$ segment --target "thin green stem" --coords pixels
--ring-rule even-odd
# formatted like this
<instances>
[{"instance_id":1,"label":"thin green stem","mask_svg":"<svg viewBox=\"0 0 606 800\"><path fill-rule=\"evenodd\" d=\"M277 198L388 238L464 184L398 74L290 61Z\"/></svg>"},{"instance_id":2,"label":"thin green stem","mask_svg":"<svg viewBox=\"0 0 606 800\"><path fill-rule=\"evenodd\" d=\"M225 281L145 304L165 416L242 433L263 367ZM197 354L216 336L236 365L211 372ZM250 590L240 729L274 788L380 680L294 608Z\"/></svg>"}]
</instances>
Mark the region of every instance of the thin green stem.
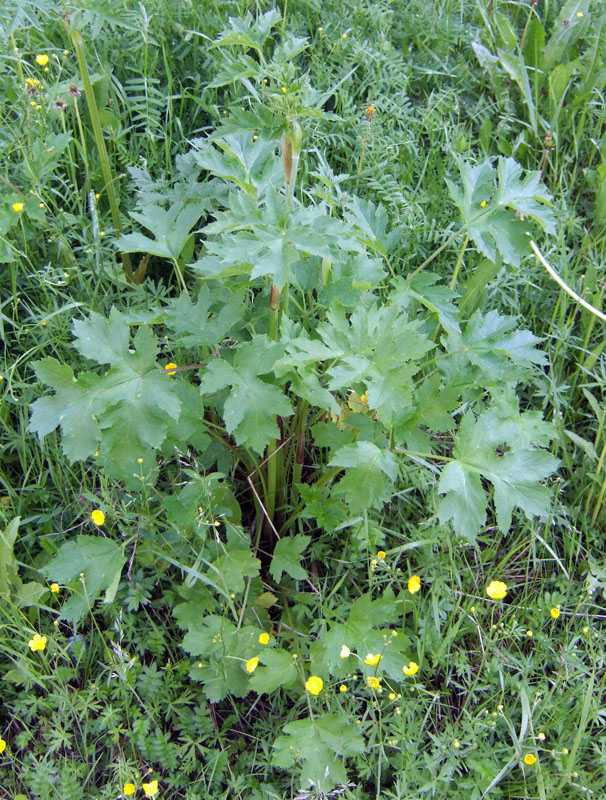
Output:
<instances>
[{"instance_id":1,"label":"thin green stem","mask_svg":"<svg viewBox=\"0 0 606 800\"><path fill-rule=\"evenodd\" d=\"M406 281L410 282L426 267L462 233L468 228L464 225L454 233L418 267L409 275L407 276Z\"/></svg>"},{"instance_id":2,"label":"thin green stem","mask_svg":"<svg viewBox=\"0 0 606 800\"><path fill-rule=\"evenodd\" d=\"M463 242L453 273L449 286L450 290L454 290L462 263L465 252L470 238L469 234L467 234Z\"/></svg>"},{"instance_id":3,"label":"thin green stem","mask_svg":"<svg viewBox=\"0 0 606 800\"><path fill-rule=\"evenodd\" d=\"M122 233L122 228L119 208L113 184L112 173L95 96L86 61L81 33L75 28L69 31L75 52L92 123L94 136L100 160L114 228L118 233ZM129 254L123 253L121 257L125 274L129 282L133 282L133 273Z\"/></svg>"}]
</instances>

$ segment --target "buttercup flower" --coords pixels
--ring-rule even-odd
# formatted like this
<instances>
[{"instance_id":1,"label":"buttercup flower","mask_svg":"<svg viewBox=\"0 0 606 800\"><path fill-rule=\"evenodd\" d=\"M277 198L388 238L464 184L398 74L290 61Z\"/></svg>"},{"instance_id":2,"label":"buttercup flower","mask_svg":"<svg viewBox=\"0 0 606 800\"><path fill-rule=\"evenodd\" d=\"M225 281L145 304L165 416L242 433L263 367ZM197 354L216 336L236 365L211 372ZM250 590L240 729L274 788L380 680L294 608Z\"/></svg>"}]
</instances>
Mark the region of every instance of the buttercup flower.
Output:
<instances>
[{"instance_id":1,"label":"buttercup flower","mask_svg":"<svg viewBox=\"0 0 606 800\"><path fill-rule=\"evenodd\" d=\"M376 666L382 658L381 654L376 654L368 653L364 659L364 663L371 666Z\"/></svg>"},{"instance_id":2,"label":"buttercup flower","mask_svg":"<svg viewBox=\"0 0 606 800\"><path fill-rule=\"evenodd\" d=\"M146 797L153 797L158 791L158 780L156 779L148 783L143 783L142 787Z\"/></svg>"},{"instance_id":3,"label":"buttercup flower","mask_svg":"<svg viewBox=\"0 0 606 800\"><path fill-rule=\"evenodd\" d=\"M347 645L343 644L340 651L340 659L344 659L348 658L351 654L351 652Z\"/></svg>"},{"instance_id":4,"label":"buttercup flower","mask_svg":"<svg viewBox=\"0 0 606 800\"><path fill-rule=\"evenodd\" d=\"M124 786L123 790L123 794L126 795L131 795L135 793L136 789L135 785L131 783L126 783Z\"/></svg>"},{"instance_id":5,"label":"buttercup flower","mask_svg":"<svg viewBox=\"0 0 606 800\"><path fill-rule=\"evenodd\" d=\"M269 642L270 637L269 636L266 632L264 632L259 635L258 640L261 645L267 645Z\"/></svg>"},{"instance_id":6,"label":"buttercup flower","mask_svg":"<svg viewBox=\"0 0 606 800\"><path fill-rule=\"evenodd\" d=\"M6 748L6 741L2 739L0 739L0 754L2 754Z\"/></svg>"},{"instance_id":7,"label":"buttercup flower","mask_svg":"<svg viewBox=\"0 0 606 800\"><path fill-rule=\"evenodd\" d=\"M412 594L414 594L420 590L421 586L421 581L419 575L413 575L408 582L408 591Z\"/></svg>"},{"instance_id":8,"label":"buttercup flower","mask_svg":"<svg viewBox=\"0 0 606 800\"><path fill-rule=\"evenodd\" d=\"M529 766L531 766L535 764L537 760L536 756L531 753L529 753L524 756L524 763Z\"/></svg>"},{"instance_id":9,"label":"buttercup flower","mask_svg":"<svg viewBox=\"0 0 606 800\"><path fill-rule=\"evenodd\" d=\"M555 607L551 609L550 613L551 617L555 620L559 618L560 614L560 612L559 607Z\"/></svg>"},{"instance_id":10,"label":"buttercup flower","mask_svg":"<svg viewBox=\"0 0 606 800\"><path fill-rule=\"evenodd\" d=\"M319 677L315 676L311 676L305 683L305 687L308 692L313 695L318 695L322 691L323 687L323 680Z\"/></svg>"},{"instance_id":11,"label":"buttercup flower","mask_svg":"<svg viewBox=\"0 0 606 800\"><path fill-rule=\"evenodd\" d=\"M43 67L47 65L49 61L49 56L45 54L38 54L35 59L38 65L42 66Z\"/></svg>"},{"instance_id":12,"label":"buttercup flower","mask_svg":"<svg viewBox=\"0 0 606 800\"><path fill-rule=\"evenodd\" d=\"M403 670L404 674L408 676L412 676L416 674L419 670L419 666L415 661L410 661L408 665L403 665Z\"/></svg>"},{"instance_id":13,"label":"buttercup flower","mask_svg":"<svg viewBox=\"0 0 606 800\"><path fill-rule=\"evenodd\" d=\"M342 683L339 687L339 691L340 693L344 693L348 691L348 689L347 685L343 684Z\"/></svg>"},{"instance_id":14,"label":"buttercup flower","mask_svg":"<svg viewBox=\"0 0 606 800\"><path fill-rule=\"evenodd\" d=\"M24 203L22 202L16 202L12 204L12 209L17 213L21 213L24 209Z\"/></svg>"},{"instance_id":15,"label":"buttercup flower","mask_svg":"<svg viewBox=\"0 0 606 800\"><path fill-rule=\"evenodd\" d=\"M383 560L386 558L386 552L381 550L377 552L377 558Z\"/></svg>"},{"instance_id":16,"label":"buttercup flower","mask_svg":"<svg viewBox=\"0 0 606 800\"><path fill-rule=\"evenodd\" d=\"M259 657L254 657L247 660L245 667L247 672L252 674L258 666L259 662Z\"/></svg>"},{"instance_id":17,"label":"buttercup flower","mask_svg":"<svg viewBox=\"0 0 606 800\"><path fill-rule=\"evenodd\" d=\"M488 584L486 588L486 592L489 597L493 599L503 599L507 595L508 589L507 585L503 582L494 580Z\"/></svg>"},{"instance_id":18,"label":"buttercup flower","mask_svg":"<svg viewBox=\"0 0 606 800\"><path fill-rule=\"evenodd\" d=\"M100 527L104 524L105 520L105 515L103 511L99 509L94 509L91 514L91 519L96 526Z\"/></svg>"},{"instance_id":19,"label":"buttercup flower","mask_svg":"<svg viewBox=\"0 0 606 800\"><path fill-rule=\"evenodd\" d=\"M164 368L168 375L175 375L176 373L177 364L172 362L166 364Z\"/></svg>"},{"instance_id":20,"label":"buttercup flower","mask_svg":"<svg viewBox=\"0 0 606 800\"><path fill-rule=\"evenodd\" d=\"M59 585L56 583L52 583L50 587L50 591L53 593L58 593L60 589Z\"/></svg>"},{"instance_id":21,"label":"buttercup flower","mask_svg":"<svg viewBox=\"0 0 606 800\"><path fill-rule=\"evenodd\" d=\"M376 677L372 676L367 679L367 683L369 687L375 690L379 688L380 682L380 680Z\"/></svg>"},{"instance_id":22,"label":"buttercup flower","mask_svg":"<svg viewBox=\"0 0 606 800\"><path fill-rule=\"evenodd\" d=\"M47 637L36 633L33 637L28 643L28 645L32 651L32 652L41 651L45 649L47 641Z\"/></svg>"}]
</instances>

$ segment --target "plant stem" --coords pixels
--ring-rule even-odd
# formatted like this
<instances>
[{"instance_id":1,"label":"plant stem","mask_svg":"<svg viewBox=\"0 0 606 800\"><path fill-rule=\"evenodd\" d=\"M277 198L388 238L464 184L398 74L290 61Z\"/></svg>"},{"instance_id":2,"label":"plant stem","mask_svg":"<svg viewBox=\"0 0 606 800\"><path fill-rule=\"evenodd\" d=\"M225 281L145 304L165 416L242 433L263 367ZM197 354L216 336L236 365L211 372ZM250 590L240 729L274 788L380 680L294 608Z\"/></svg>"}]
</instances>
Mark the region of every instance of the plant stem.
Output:
<instances>
[{"instance_id":1,"label":"plant stem","mask_svg":"<svg viewBox=\"0 0 606 800\"><path fill-rule=\"evenodd\" d=\"M409 275L407 276L406 281L410 282L445 249L463 232L464 232L468 226L464 225L454 233L418 267Z\"/></svg>"},{"instance_id":2,"label":"plant stem","mask_svg":"<svg viewBox=\"0 0 606 800\"><path fill-rule=\"evenodd\" d=\"M91 119L96 144L99 155L114 227L118 233L122 233L122 228L118 204L114 189L112 174L97 105L85 57L81 33L76 27L69 32L69 22L66 18L66 25L71 37L79 68ZM121 256L125 274L129 282L133 282L133 273L129 254L123 252Z\"/></svg>"},{"instance_id":3,"label":"plant stem","mask_svg":"<svg viewBox=\"0 0 606 800\"><path fill-rule=\"evenodd\" d=\"M449 286L450 290L453 290L456 284L458 276L462 263L463 259L469 240L469 234L467 234L463 242L455 267Z\"/></svg>"},{"instance_id":4,"label":"plant stem","mask_svg":"<svg viewBox=\"0 0 606 800\"><path fill-rule=\"evenodd\" d=\"M277 452L277 439L271 439L268 444L267 451L267 487L265 499L265 507L270 520L273 520L275 508L276 494L277 470L277 460L280 456ZM271 286L270 298L269 335L273 341L277 341L278 337L278 329L280 298L280 290L275 286Z\"/></svg>"}]
</instances>

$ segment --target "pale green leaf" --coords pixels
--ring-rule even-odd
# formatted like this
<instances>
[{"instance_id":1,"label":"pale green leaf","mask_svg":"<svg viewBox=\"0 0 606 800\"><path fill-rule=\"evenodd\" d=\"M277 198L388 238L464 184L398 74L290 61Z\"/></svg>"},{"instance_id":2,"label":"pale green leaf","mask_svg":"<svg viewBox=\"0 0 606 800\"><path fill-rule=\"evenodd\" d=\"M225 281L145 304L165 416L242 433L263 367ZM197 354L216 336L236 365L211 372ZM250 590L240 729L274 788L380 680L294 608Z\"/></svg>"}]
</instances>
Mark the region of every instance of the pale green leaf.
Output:
<instances>
[{"instance_id":1,"label":"pale green leaf","mask_svg":"<svg viewBox=\"0 0 606 800\"><path fill-rule=\"evenodd\" d=\"M311 540L311 537L301 534L282 538L276 544L270 566L270 574L277 584L281 581L283 573L287 573L291 577L296 580L303 580L307 578L307 571L301 566L302 554Z\"/></svg>"},{"instance_id":2,"label":"pale green leaf","mask_svg":"<svg viewBox=\"0 0 606 800\"><path fill-rule=\"evenodd\" d=\"M125 563L124 548L112 540L99 536L80 535L74 540L67 542L61 546L57 555L46 565L39 570L50 580L69 587L69 598L61 609L60 617L73 623L77 622L92 610L95 602L103 590L106 590L105 602L112 602L112 591Z\"/></svg>"}]
</instances>

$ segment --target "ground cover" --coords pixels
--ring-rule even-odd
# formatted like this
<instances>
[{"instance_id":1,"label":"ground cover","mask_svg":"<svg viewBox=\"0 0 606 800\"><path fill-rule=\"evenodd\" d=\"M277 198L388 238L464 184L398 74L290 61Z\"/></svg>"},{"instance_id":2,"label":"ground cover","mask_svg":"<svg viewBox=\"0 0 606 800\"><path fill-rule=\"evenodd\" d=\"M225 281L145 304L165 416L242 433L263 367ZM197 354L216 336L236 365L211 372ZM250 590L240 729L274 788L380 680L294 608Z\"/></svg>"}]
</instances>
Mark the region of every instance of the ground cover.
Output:
<instances>
[{"instance_id":1,"label":"ground cover","mask_svg":"<svg viewBox=\"0 0 606 800\"><path fill-rule=\"evenodd\" d=\"M0 794L12 800L138 797L551 798L599 797L605 789L604 617L605 375L602 299L606 212L604 13L598 2L392 2L256 3L84 2L63 7L23 0L0 9L0 152L0 321L3 336L0 579Z\"/></svg>"}]
</instances>

